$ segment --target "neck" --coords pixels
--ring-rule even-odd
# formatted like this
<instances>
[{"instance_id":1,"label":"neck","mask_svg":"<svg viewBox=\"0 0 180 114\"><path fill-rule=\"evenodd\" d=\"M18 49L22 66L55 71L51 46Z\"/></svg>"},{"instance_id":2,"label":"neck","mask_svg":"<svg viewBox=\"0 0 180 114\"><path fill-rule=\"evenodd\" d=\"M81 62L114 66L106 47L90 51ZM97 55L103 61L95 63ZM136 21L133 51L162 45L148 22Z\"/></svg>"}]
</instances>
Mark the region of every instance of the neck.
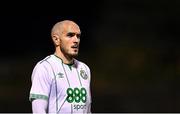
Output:
<instances>
[{"instance_id":1,"label":"neck","mask_svg":"<svg viewBox=\"0 0 180 114\"><path fill-rule=\"evenodd\" d=\"M72 64L74 59L71 57L67 56L60 51L61 50L56 50L54 54L58 57L62 59L63 63L68 64Z\"/></svg>"}]
</instances>

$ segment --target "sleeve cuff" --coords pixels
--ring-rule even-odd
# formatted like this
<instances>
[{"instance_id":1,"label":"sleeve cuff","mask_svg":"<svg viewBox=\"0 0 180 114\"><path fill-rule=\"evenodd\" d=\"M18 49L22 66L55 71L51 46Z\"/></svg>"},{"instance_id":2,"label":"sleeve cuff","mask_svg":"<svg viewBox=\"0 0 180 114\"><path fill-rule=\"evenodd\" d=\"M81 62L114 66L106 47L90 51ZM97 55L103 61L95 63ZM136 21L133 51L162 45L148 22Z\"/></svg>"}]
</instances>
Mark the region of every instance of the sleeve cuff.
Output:
<instances>
[{"instance_id":1,"label":"sleeve cuff","mask_svg":"<svg viewBox=\"0 0 180 114\"><path fill-rule=\"evenodd\" d=\"M48 100L48 96L39 94L30 94L29 100L32 101L36 99L39 99Z\"/></svg>"}]
</instances>

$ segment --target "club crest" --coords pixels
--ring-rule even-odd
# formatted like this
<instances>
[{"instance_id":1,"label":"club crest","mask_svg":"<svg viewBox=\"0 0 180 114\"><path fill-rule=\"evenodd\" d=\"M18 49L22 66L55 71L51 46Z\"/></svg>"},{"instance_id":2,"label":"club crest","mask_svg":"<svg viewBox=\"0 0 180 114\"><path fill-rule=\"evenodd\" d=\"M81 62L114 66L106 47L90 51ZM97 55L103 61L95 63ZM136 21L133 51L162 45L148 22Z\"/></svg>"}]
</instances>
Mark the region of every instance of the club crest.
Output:
<instances>
[{"instance_id":1,"label":"club crest","mask_svg":"<svg viewBox=\"0 0 180 114\"><path fill-rule=\"evenodd\" d=\"M86 80L88 77L88 76L85 71L81 69L80 72L80 76L84 79Z\"/></svg>"}]
</instances>

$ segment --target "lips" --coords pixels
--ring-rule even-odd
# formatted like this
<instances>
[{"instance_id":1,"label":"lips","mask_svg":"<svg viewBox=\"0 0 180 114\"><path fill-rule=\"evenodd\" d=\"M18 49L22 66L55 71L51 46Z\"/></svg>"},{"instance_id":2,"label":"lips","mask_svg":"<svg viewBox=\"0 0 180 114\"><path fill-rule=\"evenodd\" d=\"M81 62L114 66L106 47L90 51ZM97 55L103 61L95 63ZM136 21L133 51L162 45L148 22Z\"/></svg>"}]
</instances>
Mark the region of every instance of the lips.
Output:
<instances>
[{"instance_id":1,"label":"lips","mask_svg":"<svg viewBox=\"0 0 180 114\"><path fill-rule=\"evenodd\" d=\"M72 46L70 47L72 48L78 48L78 45L74 45Z\"/></svg>"}]
</instances>

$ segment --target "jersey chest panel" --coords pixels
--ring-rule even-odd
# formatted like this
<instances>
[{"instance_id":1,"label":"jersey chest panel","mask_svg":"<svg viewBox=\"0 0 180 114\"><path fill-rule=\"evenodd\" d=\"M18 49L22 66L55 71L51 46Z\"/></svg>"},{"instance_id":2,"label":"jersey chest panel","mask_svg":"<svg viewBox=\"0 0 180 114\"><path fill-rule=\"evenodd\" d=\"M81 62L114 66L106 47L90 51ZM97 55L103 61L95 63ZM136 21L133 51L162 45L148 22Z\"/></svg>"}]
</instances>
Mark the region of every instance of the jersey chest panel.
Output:
<instances>
[{"instance_id":1,"label":"jersey chest panel","mask_svg":"<svg viewBox=\"0 0 180 114\"><path fill-rule=\"evenodd\" d=\"M49 99L55 102L58 106L58 111L61 112L71 112L69 111L78 112L82 112L87 109L90 103L90 101L89 78L88 74L84 66L82 65L76 66L72 66L71 69L68 65L61 63L53 63L53 73L54 77L52 85L52 89L56 89L56 93L50 93L54 96L56 95L56 99L54 99L55 97L53 97L52 97Z\"/></svg>"}]
</instances>

